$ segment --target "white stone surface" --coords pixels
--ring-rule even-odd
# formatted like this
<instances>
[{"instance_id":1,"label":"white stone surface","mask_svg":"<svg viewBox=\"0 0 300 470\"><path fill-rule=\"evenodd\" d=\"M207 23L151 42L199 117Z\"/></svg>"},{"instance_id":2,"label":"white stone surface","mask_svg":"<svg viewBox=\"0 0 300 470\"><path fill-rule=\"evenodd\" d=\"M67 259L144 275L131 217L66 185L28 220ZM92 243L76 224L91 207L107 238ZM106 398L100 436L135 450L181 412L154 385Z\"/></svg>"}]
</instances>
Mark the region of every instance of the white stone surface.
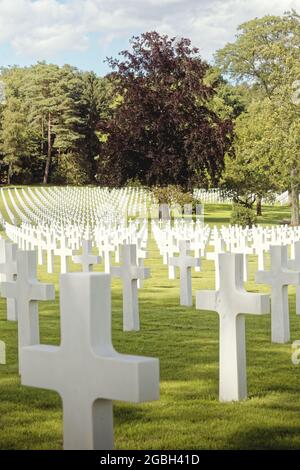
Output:
<instances>
[{"instance_id":1,"label":"white stone surface","mask_svg":"<svg viewBox=\"0 0 300 470\"><path fill-rule=\"evenodd\" d=\"M245 314L254 314L258 315L270 313L269 295L258 294L246 292L243 286L243 258L242 254L223 253L225 254L219 254L219 266L220 288L216 291L197 291L196 296L196 308L200 310L208 310L215 311L219 314L220 322L219 371L219 397L221 401L237 401L247 398L246 354L245 341Z\"/></svg>"},{"instance_id":2,"label":"white stone surface","mask_svg":"<svg viewBox=\"0 0 300 470\"><path fill-rule=\"evenodd\" d=\"M1 283L1 293L2 297L11 298L15 299L18 319L18 335L19 357L19 370L22 371L22 367L20 353L22 347L40 343L39 334L38 305L38 300L53 300L55 296L54 286L50 284L43 284L38 282L37 277L37 253L34 251L17 251L16 257L17 265L17 277L15 281Z\"/></svg>"},{"instance_id":3,"label":"white stone surface","mask_svg":"<svg viewBox=\"0 0 300 470\"><path fill-rule=\"evenodd\" d=\"M298 286L300 283L300 272L295 272L288 269L288 257L287 246L273 245L270 248L270 260L271 262L270 271L258 271L255 276L255 281L260 284L266 284L271 286L271 300L272 342L275 343L287 343L290 339L290 323L289 316L288 293L288 285L294 285Z\"/></svg>"},{"instance_id":4,"label":"white stone surface","mask_svg":"<svg viewBox=\"0 0 300 470\"><path fill-rule=\"evenodd\" d=\"M82 271L85 272L89 272L93 271L93 265L95 264L99 264L101 261L101 257L92 254L92 241L90 240L83 240L82 243L82 254L78 256L73 256L72 260L76 264L81 264L82 266Z\"/></svg>"},{"instance_id":5,"label":"white stone surface","mask_svg":"<svg viewBox=\"0 0 300 470\"><path fill-rule=\"evenodd\" d=\"M111 273L112 277L120 278L123 285L123 327L124 331L139 331L140 327L139 314L137 279L146 279L150 277L150 270L147 268L142 268L137 265L136 245L129 244L120 246L121 254L121 261L122 265L118 267L114 266L111 267Z\"/></svg>"},{"instance_id":6,"label":"white stone surface","mask_svg":"<svg viewBox=\"0 0 300 470\"><path fill-rule=\"evenodd\" d=\"M60 275L61 346L54 346L40 345L22 348L22 384L57 391L62 398L63 410L64 448L75 450L109 450L114 447L112 399L137 403L159 399L159 363L157 359L118 354L113 347L111 337L111 311L110 276L102 273L73 273Z\"/></svg>"},{"instance_id":7,"label":"white stone surface","mask_svg":"<svg viewBox=\"0 0 300 470\"><path fill-rule=\"evenodd\" d=\"M16 259L17 245L3 239L0 239L0 272L2 275L4 281L10 282L14 280L17 273L17 266ZM17 312L15 299L7 298L7 321L17 321Z\"/></svg>"},{"instance_id":8,"label":"white stone surface","mask_svg":"<svg viewBox=\"0 0 300 470\"><path fill-rule=\"evenodd\" d=\"M288 261L288 268L293 271L297 271L300 272L300 241L296 241L293 246L293 254L294 258L289 260ZM300 316L300 285L299 285L297 286L296 287L296 314Z\"/></svg>"},{"instance_id":9,"label":"white stone surface","mask_svg":"<svg viewBox=\"0 0 300 470\"><path fill-rule=\"evenodd\" d=\"M193 306L192 291L192 286L191 267L200 267L200 260L193 257L188 254L190 250L190 242L182 239L179 243L179 256L170 258L169 263L172 266L178 267L180 272L180 305L185 306Z\"/></svg>"}]
</instances>

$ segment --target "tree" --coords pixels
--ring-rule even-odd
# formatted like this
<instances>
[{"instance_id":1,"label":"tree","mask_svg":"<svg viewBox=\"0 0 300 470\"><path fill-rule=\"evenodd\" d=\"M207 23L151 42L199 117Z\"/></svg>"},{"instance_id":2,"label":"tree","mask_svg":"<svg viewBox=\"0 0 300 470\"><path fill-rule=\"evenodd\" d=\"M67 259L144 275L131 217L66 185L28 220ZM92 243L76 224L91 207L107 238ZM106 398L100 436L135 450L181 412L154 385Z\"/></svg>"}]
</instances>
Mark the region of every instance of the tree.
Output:
<instances>
[{"instance_id":1,"label":"tree","mask_svg":"<svg viewBox=\"0 0 300 470\"><path fill-rule=\"evenodd\" d=\"M235 135L232 148L225 158L225 169L222 177L221 186L228 191L233 198L234 202L243 205L247 208L252 208L256 200L260 203L262 198L269 196L275 191L281 189L280 178L280 173L277 163L279 159L274 157L276 151L278 158L278 134L274 134L274 108L269 98L262 101L253 101L249 106L247 112L240 115L235 122ZM258 215L260 215L260 208L258 204Z\"/></svg>"},{"instance_id":2,"label":"tree","mask_svg":"<svg viewBox=\"0 0 300 470\"><path fill-rule=\"evenodd\" d=\"M2 113L0 139L0 149L3 156L2 162L7 169L7 174L6 181L10 185L12 177L25 171L24 164L25 159L29 157L32 150L30 143L31 131L28 127L26 119L26 107L22 90L23 75L18 68L13 67L8 74L2 74L5 83L8 85L5 89L5 100L2 106Z\"/></svg>"},{"instance_id":3,"label":"tree","mask_svg":"<svg viewBox=\"0 0 300 470\"><path fill-rule=\"evenodd\" d=\"M131 39L132 52L126 51L121 52L124 61L108 59L113 71L109 78L114 89L115 96L119 97L117 104L111 108L108 120L102 120L99 129L103 135L99 161L98 176L99 181L112 184L123 184L129 179L138 179L145 184L179 184L187 188L217 180L223 167L224 154L230 142L231 130L231 121L222 119L208 106L215 93L214 87L203 82L209 66L201 60L197 49L192 47L190 41L186 39L178 40L150 32Z\"/></svg>"},{"instance_id":4,"label":"tree","mask_svg":"<svg viewBox=\"0 0 300 470\"><path fill-rule=\"evenodd\" d=\"M47 184L49 178L53 144L54 137L53 132L53 121L58 112L58 106L61 97L57 96L56 91L56 84L58 79L59 67L41 62L34 66L30 70L31 75L28 79L26 92L27 96L31 103L29 116L31 123L40 129L41 139L41 152L43 154L45 143L47 147L46 159L43 179L43 183Z\"/></svg>"},{"instance_id":5,"label":"tree","mask_svg":"<svg viewBox=\"0 0 300 470\"><path fill-rule=\"evenodd\" d=\"M276 119L276 136L274 128L270 137L274 141L271 147L277 151L271 156L279 161L278 169L280 165L280 158L285 157L284 169L281 160L281 172L282 178L292 195L292 223L298 225L300 221L299 210L299 159L296 155L298 143L293 129L298 128L298 111L292 101L293 83L299 78L300 66L299 52L300 42L300 18L296 11L286 13L283 17L271 16L266 16L260 19L255 19L241 25L235 43L228 44L216 54L216 63L227 75L236 80L247 80L262 98L268 98L272 103L274 116L268 116L272 123ZM277 147L278 135L281 135L281 142L286 144L286 146ZM286 150L290 149L290 155Z\"/></svg>"}]
</instances>

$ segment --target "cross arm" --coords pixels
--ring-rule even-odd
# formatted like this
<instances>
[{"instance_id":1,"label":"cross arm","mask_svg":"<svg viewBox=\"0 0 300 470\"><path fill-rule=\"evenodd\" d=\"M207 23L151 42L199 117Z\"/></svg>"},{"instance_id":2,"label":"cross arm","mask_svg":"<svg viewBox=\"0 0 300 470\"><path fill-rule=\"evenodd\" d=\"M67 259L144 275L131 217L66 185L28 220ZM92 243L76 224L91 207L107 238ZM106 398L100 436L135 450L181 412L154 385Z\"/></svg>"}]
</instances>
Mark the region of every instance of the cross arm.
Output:
<instances>
[{"instance_id":1,"label":"cross arm","mask_svg":"<svg viewBox=\"0 0 300 470\"><path fill-rule=\"evenodd\" d=\"M270 273L267 271L257 271L255 274L255 282L258 284L269 284L271 279L270 277Z\"/></svg>"},{"instance_id":2,"label":"cross arm","mask_svg":"<svg viewBox=\"0 0 300 470\"><path fill-rule=\"evenodd\" d=\"M77 256L73 256L72 259L73 263L77 264L81 264L82 262L82 256L80 255L75 255Z\"/></svg>"},{"instance_id":3,"label":"cross arm","mask_svg":"<svg viewBox=\"0 0 300 470\"><path fill-rule=\"evenodd\" d=\"M90 255L90 258L91 264L99 264L103 261L102 260L101 256L95 255Z\"/></svg>"},{"instance_id":4,"label":"cross arm","mask_svg":"<svg viewBox=\"0 0 300 470\"><path fill-rule=\"evenodd\" d=\"M12 275L17 274L17 266L16 262L14 262L10 264L2 263L0 265L0 273L6 274L10 274Z\"/></svg>"},{"instance_id":5,"label":"cross arm","mask_svg":"<svg viewBox=\"0 0 300 470\"><path fill-rule=\"evenodd\" d=\"M14 298L16 297L17 289L16 282L2 282L1 285L1 297L8 298Z\"/></svg>"},{"instance_id":6,"label":"cross arm","mask_svg":"<svg viewBox=\"0 0 300 470\"><path fill-rule=\"evenodd\" d=\"M126 355L116 353L109 357L97 357L95 366L100 375L97 381L99 384L102 398L116 400L133 402L136 403L159 399L159 359ZM94 377L97 378L97 372ZM97 393L95 388L95 395Z\"/></svg>"},{"instance_id":7,"label":"cross arm","mask_svg":"<svg viewBox=\"0 0 300 470\"><path fill-rule=\"evenodd\" d=\"M200 260L199 258L189 257L188 260L189 265L193 267L200 267Z\"/></svg>"},{"instance_id":8,"label":"cross arm","mask_svg":"<svg viewBox=\"0 0 300 470\"><path fill-rule=\"evenodd\" d=\"M287 284L294 285L300 285L300 272L295 271L291 271L287 270L286 272L284 269L283 273L283 277L286 273L287 280Z\"/></svg>"},{"instance_id":9,"label":"cross arm","mask_svg":"<svg viewBox=\"0 0 300 470\"><path fill-rule=\"evenodd\" d=\"M50 284L42 284L38 282L31 282L30 285L30 297L34 300L54 300L55 298L55 292L54 285Z\"/></svg>"},{"instance_id":10,"label":"cross arm","mask_svg":"<svg viewBox=\"0 0 300 470\"><path fill-rule=\"evenodd\" d=\"M168 264L171 266L178 267L180 262L180 261L179 257L171 257L169 260Z\"/></svg>"},{"instance_id":11,"label":"cross arm","mask_svg":"<svg viewBox=\"0 0 300 470\"><path fill-rule=\"evenodd\" d=\"M57 391L59 394L59 387L53 384L58 384L57 375L61 373L61 380L64 380L64 371L62 366L60 363L60 347L47 345L35 345L21 348L21 354L22 370L21 381L22 385L26 385L38 388L42 388Z\"/></svg>"},{"instance_id":12,"label":"cross arm","mask_svg":"<svg viewBox=\"0 0 300 470\"><path fill-rule=\"evenodd\" d=\"M219 292L217 291L203 290L196 292L196 309L201 310L218 311L218 296Z\"/></svg>"},{"instance_id":13,"label":"cross arm","mask_svg":"<svg viewBox=\"0 0 300 470\"><path fill-rule=\"evenodd\" d=\"M270 312L270 296L266 294L250 293L243 290L241 292L237 291L234 296L234 310L239 313L252 314L256 315L269 314Z\"/></svg>"},{"instance_id":14,"label":"cross arm","mask_svg":"<svg viewBox=\"0 0 300 470\"><path fill-rule=\"evenodd\" d=\"M149 268L144 268L134 267L132 271L132 277L143 280L147 279L151 277L150 270Z\"/></svg>"}]
</instances>

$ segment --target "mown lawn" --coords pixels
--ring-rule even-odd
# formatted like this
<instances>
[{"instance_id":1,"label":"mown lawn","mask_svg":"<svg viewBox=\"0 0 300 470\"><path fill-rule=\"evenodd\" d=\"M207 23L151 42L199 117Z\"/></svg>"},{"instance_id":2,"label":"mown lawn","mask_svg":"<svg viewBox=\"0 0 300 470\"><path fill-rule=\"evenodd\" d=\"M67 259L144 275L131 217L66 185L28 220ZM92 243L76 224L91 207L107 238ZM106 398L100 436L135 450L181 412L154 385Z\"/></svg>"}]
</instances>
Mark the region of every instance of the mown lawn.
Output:
<instances>
[{"instance_id":1,"label":"mown lawn","mask_svg":"<svg viewBox=\"0 0 300 470\"><path fill-rule=\"evenodd\" d=\"M160 401L138 405L116 402L114 407L115 427L115 443L117 449L300 449L300 422L299 381L300 367L291 363L291 343L286 345L275 345L270 343L270 316L257 317L248 315L246 321L248 376L249 399L243 402L222 404L218 402L218 317L216 313L199 311L179 306L179 281L168 281L167 268L163 264L152 238L149 244L149 258L146 263L151 269L152 275L139 294L140 302L141 332L127 333L122 332L121 292L120 283L114 280L112 289L113 309L113 343L119 352L160 358L161 378L161 396ZM0 298L0 339L7 343L7 365L0 365L0 449L62 449L62 420L61 401L57 393L21 386L18 374L17 351L17 324L5 321L5 300ZM59 344L60 334L58 301L40 303L41 343ZM193 289L214 289L213 262L203 260L201 273L193 273ZM222 205L205 205L206 222L213 224L229 223L230 207ZM278 223L288 217L288 208L266 207L261 223ZM295 288L290 288L290 308L292 341L300 339L300 317L295 316ZM257 267L255 258L250 258L251 279L247 284L248 290L268 292L268 287L254 285L253 276ZM55 283L58 300L58 274L48 276L44 267L38 271L40 280ZM56 274L58 271L58 260L56 260Z\"/></svg>"}]
</instances>

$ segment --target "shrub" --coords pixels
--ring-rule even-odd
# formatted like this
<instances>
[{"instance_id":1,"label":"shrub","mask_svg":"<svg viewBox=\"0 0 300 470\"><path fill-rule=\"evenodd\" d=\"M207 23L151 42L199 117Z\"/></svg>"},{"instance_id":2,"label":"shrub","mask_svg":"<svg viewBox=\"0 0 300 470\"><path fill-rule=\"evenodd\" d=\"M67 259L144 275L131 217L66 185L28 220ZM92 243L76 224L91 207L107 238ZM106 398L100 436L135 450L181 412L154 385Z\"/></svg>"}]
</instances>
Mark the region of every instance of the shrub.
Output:
<instances>
[{"instance_id":1,"label":"shrub","mask_svg":"<svg viewBox=\"0 0 300 470\"><path fill-rule=\"evenodd\" d=\"M233 204L233 206L231 216L231 223L240 225L244 227L248 226L251 227L256 224L257 220L256 214L254 210L253 209L240 204Z\"/></svg>"},{"instance_id":2,"label":"shrub","mask_svg":"<svg viewBox=\"0 0 300 470\"><path fill-rule=\"evenodd\" d=\"M184 191L180 186L174 185L169 185L165 187L155 187L153 190L154 195L156 198L159 204L167 204L171 205L174 204L178 204L183 207L185 204L194 204L195 200L192 193Z\"/></svg>"}]
</instances>

